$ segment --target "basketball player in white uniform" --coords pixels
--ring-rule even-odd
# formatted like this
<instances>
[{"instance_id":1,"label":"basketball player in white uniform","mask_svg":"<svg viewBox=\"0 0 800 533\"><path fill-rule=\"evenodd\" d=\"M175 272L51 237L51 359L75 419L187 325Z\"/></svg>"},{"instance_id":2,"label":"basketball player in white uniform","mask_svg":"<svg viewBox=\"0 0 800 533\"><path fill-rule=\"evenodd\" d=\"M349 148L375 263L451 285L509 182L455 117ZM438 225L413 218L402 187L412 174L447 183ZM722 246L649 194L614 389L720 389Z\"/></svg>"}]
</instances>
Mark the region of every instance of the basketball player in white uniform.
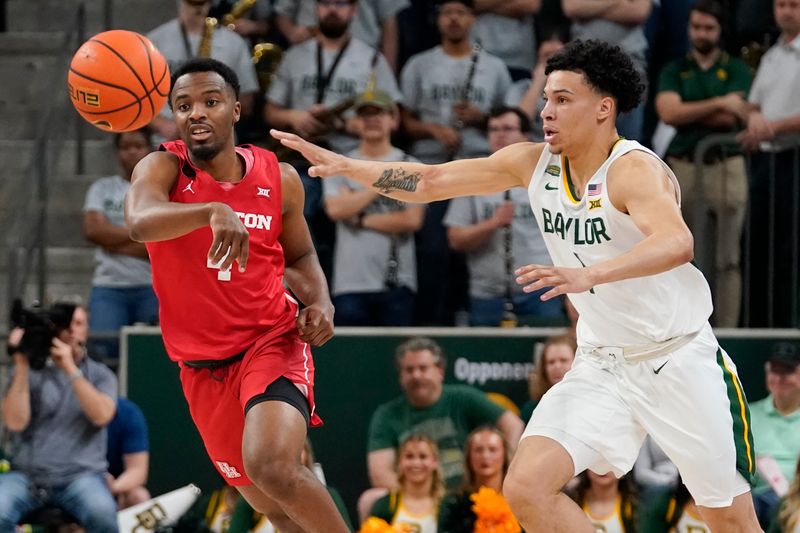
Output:
<instances>
[{"instance_id":1,"label":"basketball player in white uniform","mask_svg":"<svg viewBox=\"0 0 800 533\"><path fill-rule=\"evenodd\" d=\"M355 161L322 149L294 135L272 131L283 144L301 152L312 163L311 176L344 175L401 201L426 202L459 196L487 194L515 187L526 187L554 266L530 265L517 269L518 281L528 292L550 287L543 300L567 293L580 314L577 330L579 349L572 371L543 397L526 429L504 483L504 493L526 532L594 533L593 527L579 507L560 491L569 479L586 469L620 476L630 470L647 432L678 467L704 519L714 533L759 533L748 485L755 469L748 407L732 361L719 346L707 321L712 309L709 287L699 271L692 266L693 239L680 214L680 192L674 175L658 157L635 142L620 139L614 126L617 116L638 106L644 88L629 58L617 48L595 41L574 41L548 61L543 118L545 144L514 144L486 158L456 161L439 165Z\"/></svg>"}]
</instances>

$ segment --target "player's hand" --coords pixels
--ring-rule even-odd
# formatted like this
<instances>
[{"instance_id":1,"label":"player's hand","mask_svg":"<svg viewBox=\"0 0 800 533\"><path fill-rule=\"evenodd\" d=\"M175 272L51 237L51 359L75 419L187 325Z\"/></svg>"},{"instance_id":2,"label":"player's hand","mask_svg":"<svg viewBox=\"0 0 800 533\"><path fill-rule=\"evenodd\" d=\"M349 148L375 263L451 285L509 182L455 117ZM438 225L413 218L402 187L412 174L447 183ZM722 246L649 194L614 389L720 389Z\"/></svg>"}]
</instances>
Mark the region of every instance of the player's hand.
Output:
<instances>
[{"instance_id":1,"label":"player's hand","mask_svg":"<svg viewBox=\"0 0 800 533\"><path fill-rule=\"evenodd\" d=\"M270 134L285 146L301 153L312 165L308 171L309 176L322 178L331 176L342 175L346 175L346 158L329 150L327 150L305 140L297 135L275 129L271 129Z\"/></svg>"},{"instance_id":2,"label":"player's hand","mask_svg":"<svg viewBox=\"0 0 800 533\"><path fill-rule=\"evenodd\" d=\"M587 268L577 268L559 267L533 264L518 268L515 272L517 284L524 286L523 291L527 293L535 292L547 287L552 287L539 298L544 302L562 294L573 293L581 293L590 290L595 284Z\"/></svg>"},{"instance_id":3,"label":"player's hand","mask_svg":"<svg viewBox=\"0 0 800 533\"><path fill-rule=\"evenodd\" d=\"M249 233L234 211L228 205L221 203L214 203L209 223L213 236L213 240L208 253L208 261L215 265L219 265L220 270L224 271L230 269L234 261L238 262L240 272L245 272L249 251Z\"/></svg>"},{"instance_id":4,"label":"player's hand","mask_svg":"<svg viewBox=\"0 0 800 533\"><path fill-rule=\"evenodd\" d=\"M457 150L461 143L461 135L454 129L447 126L436 124L431 124L431 134L435 140L441 143L448 151L453 152Z\"/></svg>"},{"instance_id":5,"label":"player's hand","mask_svg":"<svg viewBox=\"0 0 800 533\"><path fill-rule=\"evenodd\" d=\"M306 307L299 312L297 319L297 323L300 339L314 346L320 346L324 344L333 336L334 330L333 323L334 307L330 304L319 304L315 303Z\"/></svg>"}]
</instances>

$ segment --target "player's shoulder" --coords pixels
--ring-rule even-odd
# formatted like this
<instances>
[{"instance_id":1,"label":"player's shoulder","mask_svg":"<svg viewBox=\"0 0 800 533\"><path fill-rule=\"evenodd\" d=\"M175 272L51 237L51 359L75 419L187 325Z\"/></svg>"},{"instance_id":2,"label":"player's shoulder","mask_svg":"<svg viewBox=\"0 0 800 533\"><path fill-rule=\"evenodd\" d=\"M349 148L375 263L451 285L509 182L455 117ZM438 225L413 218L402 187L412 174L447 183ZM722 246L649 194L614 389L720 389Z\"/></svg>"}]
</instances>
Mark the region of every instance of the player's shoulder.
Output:
<instances>
[{"instance_id":1,"label":"player's shoulder","mask_svg":"<svg viewBox=\"0 0 800 533\"><path fill-rule=\"evenodd\" d=\"M641 146L634 146L614 160L609 167L609 175L626 174L635 173L639 172L657 175L662 175L665 171L665 164L657 155Z\"/></svg>"}]
</instances>

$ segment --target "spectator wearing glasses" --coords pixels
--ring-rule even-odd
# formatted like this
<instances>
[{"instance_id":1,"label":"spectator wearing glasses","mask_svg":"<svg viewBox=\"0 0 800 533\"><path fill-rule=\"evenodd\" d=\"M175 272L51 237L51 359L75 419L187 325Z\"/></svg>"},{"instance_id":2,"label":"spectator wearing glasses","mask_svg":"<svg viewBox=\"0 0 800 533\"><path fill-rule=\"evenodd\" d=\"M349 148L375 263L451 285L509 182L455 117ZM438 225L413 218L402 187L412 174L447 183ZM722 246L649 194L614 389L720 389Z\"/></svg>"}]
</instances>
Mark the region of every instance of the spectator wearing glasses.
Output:
<instances>
[{"instance_id":1,"label":"spectator wearing glasses","mask_svg":"<svg viewBox=\"0 0 800 533\"><path fill-rule=\"evenodd\" d=\"M444 219L450 245L454 250L466 252L469 272L470 296L470 325L475 326L498 326L503 318L506 301L510 298L514 313L518 318L522 316L559 318L563 316L561 297L543 301L539 298L546 290L525 293L514 280L514 269L524 264L552 264L529 204L528 191L522 188L515 188L508 191L481 196L461 197L452 200ZM511 144L528 141L531 127L528 117L518 108L501 107L491 113L488 123L488 135L491 151L495 152Z\"/></svg>"}]
</instances>

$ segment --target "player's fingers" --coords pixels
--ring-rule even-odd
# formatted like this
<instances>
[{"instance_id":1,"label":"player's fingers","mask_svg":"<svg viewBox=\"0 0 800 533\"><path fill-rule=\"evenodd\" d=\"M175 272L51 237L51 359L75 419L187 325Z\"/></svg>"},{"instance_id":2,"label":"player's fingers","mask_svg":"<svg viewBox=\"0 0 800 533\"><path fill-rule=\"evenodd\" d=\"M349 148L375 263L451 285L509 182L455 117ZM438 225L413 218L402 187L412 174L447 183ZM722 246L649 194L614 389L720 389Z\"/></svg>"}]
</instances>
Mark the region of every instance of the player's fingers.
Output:
<instances>
[{"instance_id":1,"label":"player's fingers","mask_svg":"<svg viewBox=\"0 0 800 533\"><path fill-rule=\"evenodd\" d=\"M561 285L563 286L558 286L554 287L550 290L543 294L540 298L540 300L545 301L549 300L565 293L565 286Z\"/></svg>"},{"instance_id":2,"label":"player's fingers","mask_svg":"<svg viewBox=\"0 0 800 533\"><path fill-rule=\"evenodd\" d=\"M247 238L243 241L240 252L238 255L237 260L239 267L239 272L245 272L249 255L249 238Z\"/></svg>"},{"instance_id":3,"label":"player's fingers","mask_svg":"<svg viewBox=\"0 0 800 533\"><path fill-rule=\"evenodd\" d=\"M213 263L217 262L215 259L220 248L222 243L222 238L220 234L214 234L212 243L209 249L208 254L208 260Z\"/></svg>"},{"instance_id":4,"label":"player's fingers","mask_svg":"<svg viewBox=\"0 0 800 533\"><path fill-rule=\"evenodd\" d=\"M537 280L533 283L523 287L523 292L529 293L538 291L547 287L551 287L558 286L563 284L563 280L557 277L549 276L551 277L544 277Z\"/></svg>"},{"instance_id":5,"label":"player's fingers","mask_svg":"<svg viewBox=\"0 0 800 533\"><path fill-rule=\"evenodd\" d=\"M520 276L537 269L544 268L544 265L536 264L525 265L520 267L515 270L515 275Z\"/></svg>"},{"instance_id":6,"label":"player's fingers","mask_svg":"<svg viewBox=\"0 0 800 533\"><path fill-rule=\"evenodd\" d=\"M552 269L542 268L536 268L538 269L533 269L524 274L520 275L516 278L517 283L521 285L529 284L538 280L545 277L552 276L554 273Z\"/></svg>"},{"instance_id":7,"label":"player's fingers","mask_svg":"<svg viewBox=\"0 0 800 533\"><path fill-rule=\"evenodd\" d=\"M224 271L229 270L232 266L234 261L239 255L241 246L239 240L233 240L230 245L227 255L224 258L219 268Z\"/></svg>"}]
</instances>

